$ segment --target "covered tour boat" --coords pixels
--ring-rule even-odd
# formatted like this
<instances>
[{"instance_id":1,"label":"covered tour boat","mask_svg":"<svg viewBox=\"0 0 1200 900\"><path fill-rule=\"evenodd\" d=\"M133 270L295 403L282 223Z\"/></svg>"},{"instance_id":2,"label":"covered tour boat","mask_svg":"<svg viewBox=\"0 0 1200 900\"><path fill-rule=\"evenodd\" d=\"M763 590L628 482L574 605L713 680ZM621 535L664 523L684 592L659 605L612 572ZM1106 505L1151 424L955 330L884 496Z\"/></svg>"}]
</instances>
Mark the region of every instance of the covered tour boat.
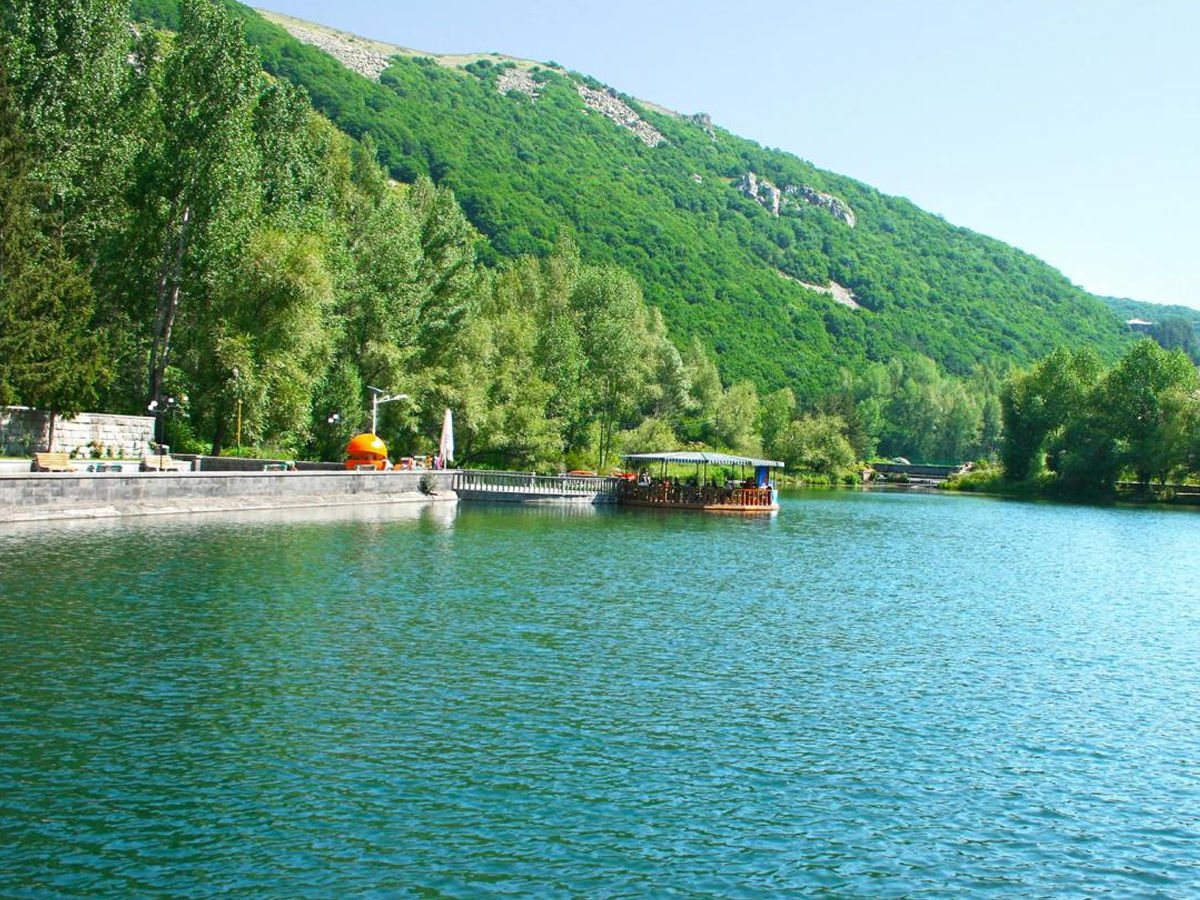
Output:
<instances>
[{"instance_id":1,"label":"covered tour boat","mask_svg":"<svg viewBox=\"0 0 1200 900\"><path fill-rule=\"evenodd\" d=\"M622 455L628 468L637 470L637 477L628 477L618 486L619 503L636 506L690 509L719 512L762 513L774 512L779 508L776 488L770 477L770 469L783 468L783 462L710 452L673 451ZM668 477L667 464L695 465L695 473L689 477Z\"/></svg>"}]
</instances>

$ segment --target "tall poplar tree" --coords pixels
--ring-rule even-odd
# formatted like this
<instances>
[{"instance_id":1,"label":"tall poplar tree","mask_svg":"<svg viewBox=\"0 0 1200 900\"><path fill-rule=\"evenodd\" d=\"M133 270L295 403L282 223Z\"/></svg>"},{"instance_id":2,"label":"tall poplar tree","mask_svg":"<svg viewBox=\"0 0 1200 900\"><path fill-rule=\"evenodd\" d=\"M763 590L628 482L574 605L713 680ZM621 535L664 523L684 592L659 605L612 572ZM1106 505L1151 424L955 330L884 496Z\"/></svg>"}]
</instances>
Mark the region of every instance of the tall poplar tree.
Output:
<instances>
[{"instance_id":1,"label":"tall poplar tree","mask_svg":"<svg viewBox=\"0 0 1200 900\"><path fill-rule=\"evenodd\" d=\"M153 297L153 322L148 362L148 400L159 399L165 373L172 360L174 333L184 294L203 295L214 287L217 273L248 229L256 201L254 193L256 166L252 126L252 116L262 78L256 54L245 42L240 26L226 10L212 0L182 0L179 37L165 62L160 104L162 133L143 160L148 190L145 217L157 261Z\"/></svg>"}]
</instances>

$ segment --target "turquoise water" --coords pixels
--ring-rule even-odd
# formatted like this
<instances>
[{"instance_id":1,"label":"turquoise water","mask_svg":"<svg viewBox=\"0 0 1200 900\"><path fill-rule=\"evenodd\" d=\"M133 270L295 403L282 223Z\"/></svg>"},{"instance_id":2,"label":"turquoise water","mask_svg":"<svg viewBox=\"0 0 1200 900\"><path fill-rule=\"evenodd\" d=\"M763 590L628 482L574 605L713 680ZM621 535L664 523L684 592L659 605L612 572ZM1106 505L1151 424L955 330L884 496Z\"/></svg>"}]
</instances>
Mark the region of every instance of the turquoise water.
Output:
<instances>
[{"instance_id":1,"label":"turquoise water","mask_svg":"<svg viewBox=\"0 0 1200 900\"><path fill-rule=\"evenodd\" d=\"M0 896L37 897L1191 897L1200 886L1200 514L1033 504L922 494L792 494L772 519L655 512L395 507L12 527L0 532Z\"/></svg>"}]
</instances>

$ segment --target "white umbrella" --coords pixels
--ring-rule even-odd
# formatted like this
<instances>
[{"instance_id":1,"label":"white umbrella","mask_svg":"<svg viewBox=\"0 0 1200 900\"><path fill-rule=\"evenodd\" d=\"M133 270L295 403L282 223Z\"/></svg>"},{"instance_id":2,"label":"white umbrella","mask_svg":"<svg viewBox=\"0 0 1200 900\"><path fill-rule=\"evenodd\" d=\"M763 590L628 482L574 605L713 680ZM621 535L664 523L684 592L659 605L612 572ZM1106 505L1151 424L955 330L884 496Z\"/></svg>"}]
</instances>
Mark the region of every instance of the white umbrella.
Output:
<instances>
[{"instance_id":1,"label":"white umbrella","mask_svg":"<svg viewBox=\"0 0 1200 900\"><path fill-rule=\"evenodd\" d=\"M453 420L451 410L448 407L445 412L441 436L439 452L443 461L443 465L447 465L453 460L454 452Z\"/></svg>"}]
</instances>

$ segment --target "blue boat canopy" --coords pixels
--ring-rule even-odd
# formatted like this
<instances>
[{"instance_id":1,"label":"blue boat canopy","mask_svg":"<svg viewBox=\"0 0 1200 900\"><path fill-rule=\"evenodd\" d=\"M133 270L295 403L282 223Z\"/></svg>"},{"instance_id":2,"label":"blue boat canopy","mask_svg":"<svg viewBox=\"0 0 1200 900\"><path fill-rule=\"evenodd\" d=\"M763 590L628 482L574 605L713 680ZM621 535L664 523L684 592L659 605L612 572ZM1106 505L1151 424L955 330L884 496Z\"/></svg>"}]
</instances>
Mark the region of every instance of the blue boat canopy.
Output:
<instances>
[{"instance_id":1,"label":"blue boat canopy","mask_svg":"<svg viewBox=\"0 0 1200 900\"><path fill-rule=\"evenodd\" d=\"M691 464L736 465L771 468L784 468L785 464L780 461L754 458L711 452L686 451L670 451L664 452L629 454L622 454L621 458L634 463L664 462L671 463Z\"/></svg>"}]
</instances>

